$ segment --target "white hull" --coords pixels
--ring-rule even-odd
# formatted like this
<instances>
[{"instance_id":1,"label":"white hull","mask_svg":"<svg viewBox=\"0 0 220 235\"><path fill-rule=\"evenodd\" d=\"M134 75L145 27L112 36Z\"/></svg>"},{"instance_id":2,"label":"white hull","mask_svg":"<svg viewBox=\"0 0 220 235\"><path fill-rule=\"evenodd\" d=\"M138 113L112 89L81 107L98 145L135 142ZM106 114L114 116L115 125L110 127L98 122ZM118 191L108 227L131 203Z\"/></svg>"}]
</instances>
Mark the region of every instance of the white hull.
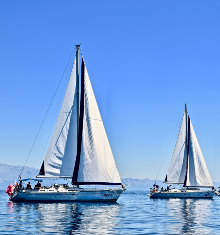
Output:
<instances>
[{"instance_id":1,"label":"white hull","mask_svg":"<svg viewBox=\"0 0 220 235\"><path fill-rule=\"evenodd\" d=\"M208 198L210 199L211 197L212 199L215 194L215 192L211 190L204 191L196 190L183 191L177 190L172 190L170 191L161 191L153 192L148 196L151 198Z\"/></svg>"},{"instance_id":2,"label":"white hull","mask_svg":"<svg viewBox=\"0 0 220 235\"><path fill-rule=\"evenodd\" d=\"M21 190L17 192L15 192L9 200L16 202L116 202L119 197L124 190L125 189L101 189L103 190L95 189L71 189L73 190L67 189L60 190L52 189L47 189L43 190Z\"/></svg>"}]
</instances>

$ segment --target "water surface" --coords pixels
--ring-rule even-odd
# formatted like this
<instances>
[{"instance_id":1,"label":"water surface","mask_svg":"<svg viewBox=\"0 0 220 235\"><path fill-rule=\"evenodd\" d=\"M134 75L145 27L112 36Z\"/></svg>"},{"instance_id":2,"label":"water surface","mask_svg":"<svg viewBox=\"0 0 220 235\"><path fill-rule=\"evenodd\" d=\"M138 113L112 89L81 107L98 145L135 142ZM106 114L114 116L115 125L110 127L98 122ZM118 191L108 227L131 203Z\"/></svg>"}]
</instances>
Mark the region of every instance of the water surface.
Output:
<instances>
[{"instance_id":1,"label":"water surface","mask_svg":"<svg viewBox=\"0 0 220 235\"><path fill-rule=\"evenodd\" d=\"M117 203L16 203L8 201L8 196L4 191L0 191L0 233L3 234L220 234L220 196L213 199L149 199L146 191L128 191L121 196Z\"/></svg>"}]
</instances>

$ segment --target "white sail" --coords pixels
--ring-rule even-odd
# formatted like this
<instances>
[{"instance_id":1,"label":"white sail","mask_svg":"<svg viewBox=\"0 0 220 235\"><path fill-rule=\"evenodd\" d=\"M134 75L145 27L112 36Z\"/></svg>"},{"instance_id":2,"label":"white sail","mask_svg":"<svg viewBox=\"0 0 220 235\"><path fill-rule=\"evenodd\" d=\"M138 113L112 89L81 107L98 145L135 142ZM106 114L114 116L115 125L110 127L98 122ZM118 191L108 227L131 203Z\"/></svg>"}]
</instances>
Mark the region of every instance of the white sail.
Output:
<instances>
[{"instance_id":1,"label":"white sail","mask_svg":"<svg viewBox=\"0 0 220 235\"><path fill-rule=\"evenodd\" d=\"M188 175L187 179L186 186L213 186L213 184L207 167L201 150L197 139L191 122L190 123L190 132L189 151L189 160Z\"/></svg>"},{"instance_id":2,"label":"white sail","mask_svg":"<svg viewBox=\"0 0 220 235\"><path fill-rule=\"evenodd\" d=\"M168 183L178 183L183 184L184 182L186 171L186 162L187 158L185 149L186 133L186 114L184 111L184 113L180 129L177 140L176 144L172 158L168 171L167 176L165 182Z\"/></svg>"},{"instance_id":3,"label":"white sail","mask_svg":"<svg viewBox=\"0 0 220 235\"><path fill-rule=\"evenodd\" d=\"M105 183L103 182L114 183L121 183L121 181L114 159L108 139L105 130L95 97L88 74L85 66L84 68L84 109L83 128L82 137L81 152L79 168L77 182L94 182L98 182Z\"/></svg>"},{"instance_id":4,"label":"white sail","mask_svg":"<svg viewBox=\"0 0 220 235\"><path fill-rule=\"evenodd\" d=\"M77 115L76 82L76 58L75 58L71 73L65 95L58 118L51 140L43 163L44 171L43 175L46 177L72 177L73 172L75 163L77 148ZM39 174L42 175L42 173Z\"/></svg>"}]
</instances>

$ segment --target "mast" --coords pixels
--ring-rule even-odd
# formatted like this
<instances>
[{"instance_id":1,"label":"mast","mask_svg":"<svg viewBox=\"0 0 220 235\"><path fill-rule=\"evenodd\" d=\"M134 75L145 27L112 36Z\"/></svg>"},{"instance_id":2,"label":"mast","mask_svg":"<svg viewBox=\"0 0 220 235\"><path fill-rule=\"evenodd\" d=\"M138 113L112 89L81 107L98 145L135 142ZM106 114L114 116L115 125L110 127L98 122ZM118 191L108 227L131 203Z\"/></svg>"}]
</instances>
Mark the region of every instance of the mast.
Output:
<instances>
[{"instance_id":1,"label":"mast","mask_svg":"<svg viewBox=\"0 0 220 235\"><path fill-rule=\"evenodd\" d=\"M186 131L185 144L185 153L187 154L188 153L187 142L187 105L185 102L185 112L186 126ZM187 155L186 154L186 156L187 156Z\"/></svg>"},{"instance_id":2,"label":"mast","mask_svg":"<svg viewBox=\"0 0 220 235\"><path fill-rule=\"evenodd\" d=\"M74 46L76 46L76 95L77 111L77 145L78 147L78 142L79 126L79 50L80 46L79 44Z\"/></svg>"},{"instance_id":3,"label":"mast","mask_svg":"<svg viewBox=\"0 0 220 235\"><path fill-rule=\"evenodd\" d=\"M77 111L77 147L78 149L79 135L79 52L80 44L75 45L76 47L76 95Z\"/></svg>"},{"instance_id":4,"label":"mast","mask_svg":"<svg viewBox=\"0 0 220 235\"><path fill-rule=\"evenodd\" d=\"M188 131L187 120L187 105L185 102L185 115L186 121L185 119L186 123L185 121L186 125L186 129L185 144L185 148L186 164L186 173L184 183L183 187L184 186L186 186L187 179L188 167L188 156L189 152L188 143L188 137L187 139L188 135Z\"/></svg>"},{"instance_id":5,"label":"mast","mask_svg":"<svg viewBox=\"0 0 220 235\"><path fill-rule=\"evenodd\" d=\"M85 93L84 88L84 72L85 67L83 58L82 57L81 70L81 91L80 108L80 112L78 122L78 128L77 145L77 152L74 169L72 179L72 184L77 185L78 188L78 186L77 181L79 169L80 162L81 150L82 138L83 132L83 128L84 110L84 97Z\"/></svg>"}]
</instances>

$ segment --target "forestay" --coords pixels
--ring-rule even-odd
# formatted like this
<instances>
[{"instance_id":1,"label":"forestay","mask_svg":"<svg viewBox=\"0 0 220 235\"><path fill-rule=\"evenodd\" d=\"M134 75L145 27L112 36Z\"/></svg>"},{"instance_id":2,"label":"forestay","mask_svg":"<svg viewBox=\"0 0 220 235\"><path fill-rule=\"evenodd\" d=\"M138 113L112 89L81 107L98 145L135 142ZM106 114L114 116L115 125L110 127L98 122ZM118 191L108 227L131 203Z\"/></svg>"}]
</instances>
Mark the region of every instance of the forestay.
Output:
<instances>
[{"instance_id":1,"label":"forestay","mask_svg":"<svg viewBox=\"0 0 220 235\"><path fill-rule=\"evenodd\" d=\"M189 166L188 175L187 179L186 186L213 186L213 184L207 167L201 150L196 136L191 121L190 124L190 132L189 151Z\"/></svg>"},{"instance_id":2,"label":"forestay","mask_svg":"<svg viewBox=\"0 0 220 235\"><path fill-rule=\"evenodd\" d=\"M86 67L84 66L84 107L83 126L82 139L80 160L77 180L78 184L99 184L112 183L121 184L121 181L110 146L105 130L99 110L92 87Z\"/></svg>"},{"instance_id":3,"label":"forestay","mask_svg":"<svg viewBox=\"0 0 220 235\"><path fill-rule=\"evenodd\" d=\"M185 147L186 137L186 114L184 111L184 113L178 137L174 151L170 165L168 171L165 181L167 183L178 183L183 184L184 182L186 171L186 167L187 155L185 150L186 146Z\"/></svg>"},{"instance_id":4,"label":"forestay","mask_svg":"<svg viewBox=\"0 0 220 235\"><path fill-rule=\"evenodd\" d=\"M72 175L74 168L76 156L77 146L77 115L76 82L76 58L75 58L71 73L65 95L58 118L51 140L39 174L39 176L45 175L43 176L47 177L72 177Z\"/></svg>"}]
</instances>

